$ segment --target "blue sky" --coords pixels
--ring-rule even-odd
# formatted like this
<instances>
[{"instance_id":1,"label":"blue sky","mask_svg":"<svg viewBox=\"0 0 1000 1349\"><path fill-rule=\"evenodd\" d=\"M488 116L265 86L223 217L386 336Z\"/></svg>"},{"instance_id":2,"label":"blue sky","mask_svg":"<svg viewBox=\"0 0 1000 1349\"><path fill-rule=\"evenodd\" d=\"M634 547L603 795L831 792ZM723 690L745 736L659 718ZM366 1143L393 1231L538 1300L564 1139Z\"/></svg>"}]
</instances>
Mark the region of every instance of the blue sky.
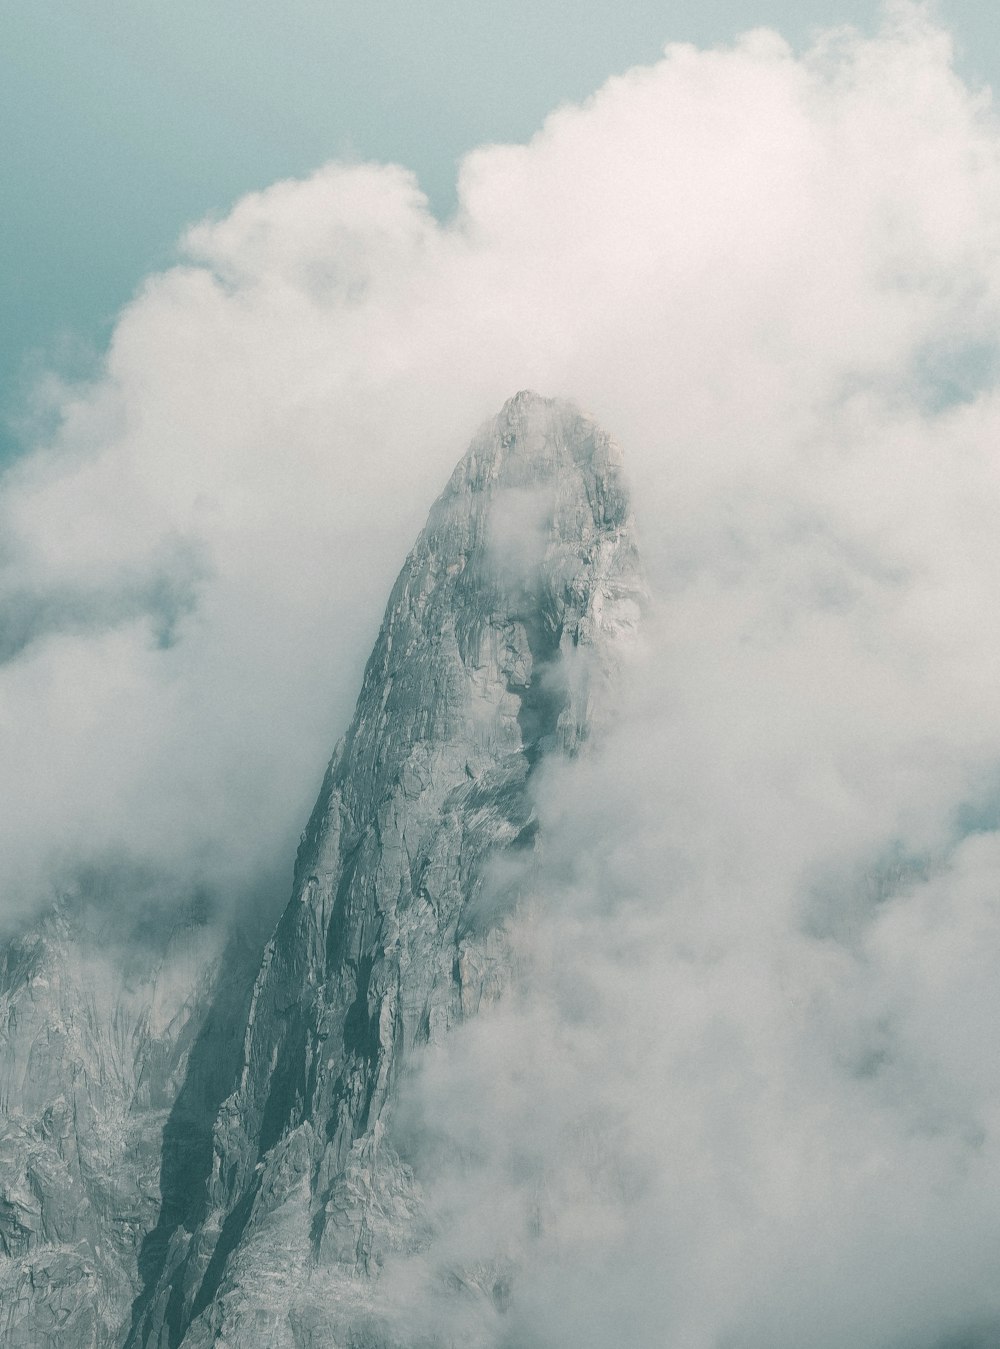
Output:
<instances>
[{"instance_id":1,"label":"blue sky","mask_svg":"<svg viewBox=\"0 0 1000 1349\"><path fill-rule=\"evenodd\" d=\"M478 143L526 140L558 103L585 98L614 73L655 59L665 42L724 43L751 26L772 25L799 47L816 27L847 21L870 29L878 7L870 0L637 0L623 8L609 0L519 0L489 7L445 0L418 7L395 0L364 6L332 0L292 0L280 7L258 0L142 0L126 6L107 0L8 0L0 14L0 169L5 190L0 237L0 405L4 454L17 445L16 419L31 381L45 367L81 374L99 357L117 312L146 274L167 264L186 223L225 210L241 194L341 157L400 162L415 171L439 216L453 206L456 161ZM962 72L976 80L989 79L1000 69L995 19L983 0L942 0L937 11L957 34Z\"/></svg>"}]
</instances>

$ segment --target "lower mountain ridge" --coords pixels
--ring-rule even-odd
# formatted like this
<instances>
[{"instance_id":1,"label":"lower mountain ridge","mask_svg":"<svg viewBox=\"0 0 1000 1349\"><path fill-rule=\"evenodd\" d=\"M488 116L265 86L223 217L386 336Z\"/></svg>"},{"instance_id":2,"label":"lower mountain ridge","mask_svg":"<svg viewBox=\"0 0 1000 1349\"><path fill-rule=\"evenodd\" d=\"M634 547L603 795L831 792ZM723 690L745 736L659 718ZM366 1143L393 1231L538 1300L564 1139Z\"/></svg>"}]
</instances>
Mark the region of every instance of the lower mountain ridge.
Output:
<instances>
[{"instance_id":1,"label":"lower mountain ridge","mask_svg":"<svg viewBox=\"0 0 1000 1349\"><path fill-rule=\"evenodd\" d=\"M392 591L350 727L334 753L296 859L292 897L258 963L209 953L185 926L130 978L83 971L91 941L60 913L0 954L4 1169L0 1192L0 1337L14 1349L61 1347L351 1346L355 1349L438 1343L407 1328L379 1299L379 1274L388 1258L420 1248L428 1234L419 1178L393 1145L393 1110L398 1084L412 1053L498 999L511 977L512 955L504 930L539 840L532 795L536 770L545 757L573 755L611 710L619 655L636 628L643 593L630 506L617 446L592 420L568 404L520 392L476 436L435 505ZM450 1272L454 1284L500 1326L517 1278L499 1256L494 1264Z\"/></svg>"}]
</instances>

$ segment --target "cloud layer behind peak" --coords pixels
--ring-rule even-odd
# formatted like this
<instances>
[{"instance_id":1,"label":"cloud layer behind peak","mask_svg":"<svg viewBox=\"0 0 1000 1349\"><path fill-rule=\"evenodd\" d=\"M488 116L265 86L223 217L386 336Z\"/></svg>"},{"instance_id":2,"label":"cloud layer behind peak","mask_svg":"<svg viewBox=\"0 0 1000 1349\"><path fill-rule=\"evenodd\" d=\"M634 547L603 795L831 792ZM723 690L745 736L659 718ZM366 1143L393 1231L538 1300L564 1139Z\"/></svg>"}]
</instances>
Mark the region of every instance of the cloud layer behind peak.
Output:
<instances>
[{"instance_id":1,"label":"cloud layer behind peak","mask_svg":"<svg viewBox=\"0 0 1000 1349\"><path fill-rule=\"evenodd\" d=\"M990 757L994 466L1000 140L988 105L953 75L948 40L917 6L892 7L877 39L831 33L800 59L773 32L755 32L727 51L671 47L660 63L613 80L584 105L559 108L529 145L482 147L464 162L457 217L436 223L408 172L395 167L329 165L307 180L281 182L188 232L185 264L152 278L121 316L99 380L44 390L56 432L4 476L0 599L5 629L3 689L5 912L34 905L55 879L100 855L126 852L158 866L181 889L200 884L238 896L264 870L285 866L331 744L347 718L379 611L407 544L476 425L518 387L577 397L625 444L655 589L670 599L664 660L694 665L745 636L760 670L800 692L823 670L839 669L834 702L804 703L795 734L833 754L844 700L884 688L887 703L941 719L940 737L955 739L955 780L981 772L962 757L977 736ZM736 725L751 749L766 715ZM941 698L964 708L954 727Z\"/></svg>"},{"instance_id":2,"label":"cloud layer behind peak","mask_svg":"<svg viewBox=\"0 0 1000 1349\"><path fill-rule=\"evenodd\" d=\"M524 943L535 981L425 1064L411 1084L409 1127L432 1213L454 1229L427 1260L526 1252L511 1314L477 1324L488 1344L822 1347L988 1345L1000 1320L995 957L1000 947L1000 381L1000 131L988 100L955 77L948 39L917 5L893 5L875 39L830 32L802 57L763 30L722 51L678 47L551 117L529 145L481 147L464 162L457 216L441 226L404 169L330 164L305 181L280 182L188 232L185 264L152 278L120 318L100 379L39 391L54 432L4 476L0 513L0 844L3 918L12 922L102 863L185 899L204 891L235 907L282 900L293 849L333 742L347 720L384 600L406 548L477 425L522 387L579 399L624 445L655 604L618 729L592 759L541 789L546 862ZM431 1293L432 1269L389 1271L411 1318L452 1316ZM467 1170L436 1175L426 1121Z\"/></svg>"}]
</instances>

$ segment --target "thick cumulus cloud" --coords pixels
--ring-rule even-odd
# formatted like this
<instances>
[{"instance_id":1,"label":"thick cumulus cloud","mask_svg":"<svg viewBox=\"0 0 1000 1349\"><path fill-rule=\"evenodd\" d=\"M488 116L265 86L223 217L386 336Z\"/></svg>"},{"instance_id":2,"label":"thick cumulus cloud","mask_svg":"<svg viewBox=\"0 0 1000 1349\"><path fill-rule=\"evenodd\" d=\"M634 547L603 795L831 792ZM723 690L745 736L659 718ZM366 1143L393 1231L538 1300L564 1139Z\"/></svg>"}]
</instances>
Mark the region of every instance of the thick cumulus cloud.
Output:
<instances>
[{"instance_id":1,"label":"thick cumulus cloud","mask_svg":"<svg viewBox=\"0 0 1000 1349\"><path fill-rule=\"evenodd\" d=\"M994 1062L1000 923L997 835L977 832L919 865L874 864L859 850L853 875L823 876L824 926L817 931L815 863L827 861L834 819L815 831L799 811L795 782L755 802L747 782L738 814L725 799L708 827L691 782L706 766L668 758L674 739L667 724L645 722L615 734L589 764L546 784L541 796L547 850L532 912L514 927L522 977L514 994L426 1055L408 1083L397 1127L401 1148L416 1166L439 1238L429 1251L387 1267L386 1303L400 1324L450 1332L447 1342L544 1349L615 1344L723 1346L906 1346L911 1349L993 1345L1000 1330L995 1254L1000 1243L998 1083ZM456 1280L481 1296L455 1298Z\"/></svg>"},{"instance_id":2,"label":"thick cumulus cloud","mask_svg":"<svg viewBox=\"0 0 1000 1349\"><path fill-rule=\"evenodd\" d=\"M551 773L539 796L545 850L536 899L523 921L524 988L426 1059L411 1087L403 1130L444 1233L420 1265L394 1271L414 1324L458 1313L424 1291L448 1264L509 1271L474 1332L506 1345L917 1346L993 1344L1000 1321L1000 1084L994 1067L1000 942L1000 135L987 98L956 79L947 38L918 7L895 5L875 38L831 32L804 56L762 31L721 52L670 47L659 64L612 81L585 106L557 110L529 146L482 148L462 165L458 216L441 226L403 170L332 165L305 182L280 183L187 235L185 264L151 280L121 318L99 381L49 392L59 431L5 476L0 584L4 907L14 914L77 868L124 855L189 889L244 897L284 872L334 736L345 723L386 590L429 504L476 425L521 386L579 398L625 445L654 602L615 732L581 765Z\"/></svg>"},{"instance_id":3,"label":"thick cumulus cloud","mask_svg":"<svg viewBox=\"0 0 1000 1349\"><path fill-rule=\"evenodd\" d=\"M728 52L670 48L661 64L613 80L585 106L558 110L529 146L482 148L462 165L459 215L439 226L409 175L396 168L329 166L307 181L280 183L188 233L185 264L151 279L120 319L99 381L47 391L58 432L4 477L1 590L4 803L0 840L7 912L30 902L64 868L122 850L190 884L240 891L287 856L334 737L345 721L384 594L430 501L477 424L519 386L577 396L617 432L629 451L652 564L700 624L715 622L698 593L731 589L748 566L771 567L785 610L770 591L754 625L812 624L795 650L808 663L827 639L838 661L837 605L858 605L870 618L873 661L910 659L880 626L884 605L924 606L945 661L958 665L989 630L987 531L966 528L990 515L989 422L995 360L997 143L987 104L951 73L947 38L911 8L893 10L877 40L833 33L800 59L773 33L753 33ZM796 687L812 675L780 658L778 675ZM964 516L957 538L948 502Z\"/></svg>"}]
</instances>

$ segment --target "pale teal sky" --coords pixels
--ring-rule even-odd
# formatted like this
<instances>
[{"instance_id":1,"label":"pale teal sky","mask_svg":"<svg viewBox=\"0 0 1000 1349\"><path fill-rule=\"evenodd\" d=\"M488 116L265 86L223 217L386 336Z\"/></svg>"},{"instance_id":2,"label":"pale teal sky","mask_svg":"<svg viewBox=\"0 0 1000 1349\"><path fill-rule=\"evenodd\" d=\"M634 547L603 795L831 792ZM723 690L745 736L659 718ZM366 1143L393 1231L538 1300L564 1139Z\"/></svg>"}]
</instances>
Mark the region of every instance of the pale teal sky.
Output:
<instances>
[{"instance_id":1,"label":"pale teal sky","mask_svg":"<svg viewBox=\"0 0 1000 1349\"><path fill-rule=\"evenodd\" d=\"M5 0L0 13L0 326L0 455L12 453L17 439L10 425L31 374L47 363L70 372L85 368L105 342L115 315L145 274L170 262L179 232L194 218L223 211L240 194L284 176L304 174L334 156L400 161L415 170L437 213L446 216L453 204L456 160L479 142L526 139L556 104L585 97L613 73L656 58L666 41L725 42L750 26L774 25L799 47L816 27L848 21L870 29L877 13L876 0L631 0L624 8L615 0L511 0L486 6L463 0L375 0L365 5L324 0L86 0ZM1000 78L1000 23L989 0L941 0L937 11L957 35L962 71L977 81Z\"/></svg>"}]
</instances>

